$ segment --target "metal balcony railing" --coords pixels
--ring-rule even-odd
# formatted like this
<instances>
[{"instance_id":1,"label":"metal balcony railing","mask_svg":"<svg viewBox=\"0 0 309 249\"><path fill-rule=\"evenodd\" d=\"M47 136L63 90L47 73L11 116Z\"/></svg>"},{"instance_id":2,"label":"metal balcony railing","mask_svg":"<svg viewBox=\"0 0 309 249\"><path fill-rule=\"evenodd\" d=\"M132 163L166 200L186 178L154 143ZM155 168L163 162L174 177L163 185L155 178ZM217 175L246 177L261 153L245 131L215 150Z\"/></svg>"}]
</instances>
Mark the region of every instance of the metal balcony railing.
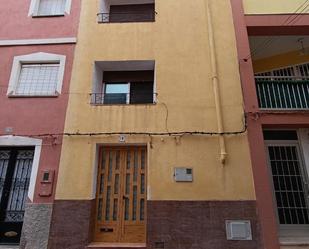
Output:
<instances>
[{"instance_id":1,"label":"metal balcony railing","mask_svg":"<svg viewBox=\"0 0 309 249\"><path fill-rule=\"evenodd\" d=\"M261 109L282 110L309 110L309 77L297 77L289 76L275 77L257 76L256 78L255 76L257 94L258 96L259 106Z\"/></svg>"},{"instance_id":2,"label":"metal balcony railing","mask_svg":"<svg viewBox=\"0 0 309 249\"><path fill-rule=\"evenodd\" d=\"M155 12L153 11L144 11L142 12L131 12L111 13L97 13L98 23L114 23L133 22L151 22L155 21Z\"/></svg>"},{"instance_id":3,"label":"metal balcony railing","mask_svg":"<svg viewBox=\"0 0 309 249\"><path fill-rule=\"evenodd\" d=\"M123 104L151 104L155 103L156 95L158 94L154 93L144 92L146 93L91 93L91 104L96 105L104 105Z\"/></svg>"}]
</instances>

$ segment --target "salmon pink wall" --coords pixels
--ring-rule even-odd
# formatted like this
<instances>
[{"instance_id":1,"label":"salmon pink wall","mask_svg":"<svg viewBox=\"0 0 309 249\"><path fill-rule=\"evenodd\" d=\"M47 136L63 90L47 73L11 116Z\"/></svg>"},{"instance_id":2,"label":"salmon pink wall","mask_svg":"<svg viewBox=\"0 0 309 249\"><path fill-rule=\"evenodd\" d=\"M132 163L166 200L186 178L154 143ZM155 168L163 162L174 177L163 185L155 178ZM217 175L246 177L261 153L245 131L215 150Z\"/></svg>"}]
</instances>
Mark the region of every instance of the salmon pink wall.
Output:
<instances>
[{"instance_id":1,"label":"salmon pink wall","mask_svg":"<svg viewBox=\"0 0 309 249\"><path fill-rule=\"evenodd\" d=\"M62 133L64 129L65 116L69 94L68 95L75 45L76 44L57 44L53 45L34 45L12 46L0 46L0 135L15 135L30 136L38 134L49 134ZM38 97L34 98L26 97L10 98L6 95L14 56L25 55L40 52L59 54L66 56L66 60L64 77L61 96L56 97ZM0 5L0 23L2 23L0 31L0 40L40 39L59 38L77 37L81 0L72 0L71 10L69 15L58 17L43 17L35 18L28 16L31 0L16 0L9 3ZM55 181L52 195L49 197L40 197L39 195L41 188L40 180L36 179L36 185L34 198L34 202L46 203L53 202L61 150L62 137L57 137L57 139L48 138L44 138L40 156L39 171L46 169L55 170ZM10 127L13 129L12 133L5 132L5 127Z\"/></svg>"},{"instance_id":2,"label":"salmon pink wall","mask_svg":"<svg viewBox=\"0 0 309 249\"><path fill-rule=\"evenodd\" d=\"M1 25L0 34L0 40L33 39L45 39L49 38L72 37L76 37L78 28L79 17L80 11L80 0L72 0L71 12L62 17L45 17L33 18L28 15L31 0L16 0L12 1L9 1L9 4L4 4L5 0L0 6L0 21Z\"/></svg>"},{"instance_id":3,"label":"salmon pink wall","mask_svg":"<svg viewBox=\"0 0 309 249\"><path fill-rule=\"evenodd\" d=\"M27 46L5 47L0 47L0 118L0 134L5 134L10 135L10 133L5 133L5 128L10 126L13 130L12 134L18 135L29 136L39 134L47 134L63 133L65 116L68 99L69 84L70 80L73 60L74 50L75 45L42 45L40 46ZM41 52L59 54L66 56L66 61L64 79L62 87L62 94L58 97L37 97L33 98L27 97L18 97L10 98L6 95L14 56L36 53ZM46 169L52 169L57 171L60 156L61 146L61 137L55 141L56 145L52 145L53 142L52 138L44 139L41 153L39 170ZM53 198L40 198L38 194L40 187L37 181L37 186L35 194L35 202L50 202Z\"/></svg>"}]
</instances>

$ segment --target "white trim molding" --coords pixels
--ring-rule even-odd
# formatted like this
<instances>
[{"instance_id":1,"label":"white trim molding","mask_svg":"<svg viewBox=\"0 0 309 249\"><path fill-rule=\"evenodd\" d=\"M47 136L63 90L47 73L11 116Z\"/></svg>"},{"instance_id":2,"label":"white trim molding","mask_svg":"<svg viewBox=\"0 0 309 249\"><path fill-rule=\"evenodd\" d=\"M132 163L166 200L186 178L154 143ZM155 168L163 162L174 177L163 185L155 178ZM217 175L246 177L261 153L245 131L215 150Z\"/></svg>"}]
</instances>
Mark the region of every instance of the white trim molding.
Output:
<instances>
[{"instance_id":1,"label":"white trim molding","mask_svg":"<svg viewBox=\"0 0 309 249\"><path fill-rule=\"evenodd\" d=\"M57 85L55 94L50 96L56 96L60 94L61 94L61 92L63 81L65 68L65 64L66 56L64 55L53 54L47 53L40 52L36 53L26 55L16 56L15 55L13 62L8 89L7 91L7 95L10 96L14 97L15 96L15 92L17 88L19 77L21 70L22 64L25 63L59 63L59 69L58 74ZM17 97L20 96L26 97L37 96L41 96L35 94L31 95L27 94L28 95L16 95Z\"/></svg>"},{"instance_id":2,"label":"white trim molding","mask_svg":"<svg viewBox=\"0 0 309 249\"><path fill-rule=\"evenodd\" d=\"M34 138L15 136L10 135L6 136L0 136L0 147L7 146L34 146L35 148L31 174L29 187L28 192L28 197L33 203L35 188L35 186L38 173L39 163L41 151L42 144L42 140L40 139L34 139Z\"/></svg>"},{"instance_id":3,"label":"white trim molding","mask_svg":"<svg viewBox=\"0 0 309 249\"><path fill-rule=\"evenodd\" d=\"M40 39L29 39L11 40L0 40L0 46L11 46L30 45L39 45L58 44L74 44L77 42L77 38L75 37L65 37L63 38L58 38Z\"/></svg>"},{"instance_id":4,"label":"white trim molding","mask_svg":"<svg viewBox=\"0 0 309 249\"><path fill-rule=\"evenodd\" d=\"M307 171L307 175L309 178L309 129L307 128L302 128L298 130L298 132L299 140L301 145L304 159L305 166Z\"/></svg>"},{"instance_id":5,"label":"white trim molding","mask_svg":"<svg viewBox=\"0 0 309 249\"><path fill-rule=\"evenodd\" d=\"M28 14L28 16L40 16L38 15L39 7L40 0L31 0L30 6ZM72 0L66 0L65 9L65 13L62 14L67 14L69 15L71 11ZM51 16L53 16L52 14Z\"/></svg>"}]
</instances>

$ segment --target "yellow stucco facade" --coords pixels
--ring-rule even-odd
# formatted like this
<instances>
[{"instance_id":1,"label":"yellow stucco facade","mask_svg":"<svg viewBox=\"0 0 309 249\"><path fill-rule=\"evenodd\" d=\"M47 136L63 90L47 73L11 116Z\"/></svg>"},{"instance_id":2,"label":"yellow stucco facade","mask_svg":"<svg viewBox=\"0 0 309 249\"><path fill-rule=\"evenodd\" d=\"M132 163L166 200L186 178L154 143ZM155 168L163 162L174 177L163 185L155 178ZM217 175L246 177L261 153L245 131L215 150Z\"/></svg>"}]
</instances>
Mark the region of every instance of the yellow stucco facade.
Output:
<instances>
[{"instance_id":1,"label":"yellow stucco facade","mask_svg":"<svg viewBox=\"0 0 309 249\"><path fill-rule=\"evenodd\" d=\"M65 132L71 133L98 132L160 132L195 131L216 132L218 128L210 59L209 32L206 11L206 0L172 0L156 1L156 21L152 23L123 23L97 24L96 14L99 10L99 0L82 1L80 25L70 89L70 94L65 127ZM220 149L218 136L185 135L181 137L166 136L126 135L126 144L146 144L148 149L148 199L155 200L254 200L255 196L249 150L246 134L225 136L228 156L225 165L220 164ZM89 94L92 90L94 61L125 61L128 60L155 60L155 81L157 97L157 103L152 105L110 105L94 106L90 104ZM214 33L224 128L225 131L242 131L244 124L243 103L239 73L234 29L230 4L230 0L210 1ZM86 199L93 199L95 196L97 157L98 146L106 144L119 144L119 135L103 136L64 136L56 195L57 200ZM173 167L193 167L193 183L175 183L173 176Z\"/></svg>"},{"instance_id":2,"label":"yellow stucco facade","mask_svg":"<svg viewBox=\"0 0 309 249\"><path fill-rule=\"evenodd\" d=\"M306 7L306 0L292 0L294 1L288 0L243 0L244 11L246 15L263 14L281 14L302 13L308 13L308 9Z\"/></svg>"}]
</instances>

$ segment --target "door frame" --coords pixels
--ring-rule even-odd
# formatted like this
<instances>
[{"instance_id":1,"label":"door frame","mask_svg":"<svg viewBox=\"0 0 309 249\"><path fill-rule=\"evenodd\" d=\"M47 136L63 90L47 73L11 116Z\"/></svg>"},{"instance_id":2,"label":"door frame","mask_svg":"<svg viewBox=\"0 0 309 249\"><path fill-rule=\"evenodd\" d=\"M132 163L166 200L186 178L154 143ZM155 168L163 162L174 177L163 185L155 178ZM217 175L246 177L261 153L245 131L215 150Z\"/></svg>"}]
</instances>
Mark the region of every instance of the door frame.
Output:
<instances>
[{"instance_id":1,"label":"door frame","mask_svg":"<svg viewBox=\"0 0 309 249\"><path fill-rule=\"evenodd\" d=\"M92 229L90 230L93 234L92 233L91 239L94 240L95 234L96 215L97 211L96 203L98 186L97 187L98 181L100 153L101 152L103 148L119 148L121 149L135 147L144 147L146 151L146 178L145 193L146 197L145 202L145 207L147 208L148 194L148 190L149 168L149 153L151 146L152 145L148 142L149 143L97 143L95 147L95 153L94 158L95 158L93 166L93 185L92 198L94 201L94 207L92 213ZM144 219L145 225L145 234L147 238L147 211Z\"/></svg>"},{"instance_id":2,"label":"door frame","mask_svg":"<svg viewBox=\"0 0 309 249\"><path fill-rule=\"evenodd\" d=\"M264 140L266 157L267 157L267 167L269 174L269 179L271 183L273 202L275 209L276 219L279 233L279 237L308 237L309 225L282 225L279 220L277 203L274 188L274 184L272 174L270 161L268 147L270 146L291 145L291 146L295 145L297 147L297 151L299 158L300 166L304 179L308 182L309 177L309 173L305 164L306 162L304 157L303 150L299 137L298 140ZM309 200L307 197L305 200L307 205L309 209ZM298 133L297 129L296 131L298 136Z\"/></svg>"},{"instance_id":3,"label":"door frame","mask_svg":"<svg viewBox=\"0 0 309 249\"><path fill-rule=\"evenodd\" d=\"M31 174L28 192L28 197L33 203L34 198L35 186L38 173L39 164L42 146L42 139L18 136L6 135L8 136L0 136L0 147L34 147L34 155Z\"/></svg>"},{"instance_id":4,"label":"door frame","mask_svg":"<svg viewBox=\"0 0 309 249\"><path fill-rule=\"evenodd\" d=\"M18 159L17 157L19 151L23 151L25 150L30 151L30 149L33 153L32 161L31 166L31 170L29 180L30 180L32 171L33 161L35 151L35 147L30 145L31 146L0 146L0 150L3 151L10 151L10 156L7 167L5 179L4 189L5 191L5 185L8 184L7 187L9 187L9 194L12 190L13 182L13 178L16 171L16 163ZM24 217L23 217L22 221L5 221L5 212L3 213L0 212L0 226L5 225L4 230L9 229L8 231L18 231L18 237L15 239L16 236L13 236L13 238L16 242L7 242L9 241L4 242L0 242L0 246L2 244L7 244L14 245L19 244L21 237L21 233L24 222ZM5 197L2 193L2 197L0 200L0 206L1 210L0 211L7 211L9 200L9 196ZM26 204L28 199L24 198L24 204ZM24 213L23 215L25 216L25 213L26 209L23 209ZM25 197L28 197L28 190L27 192ZM1 227L1 232L3 232L3 228L3 227ZM6 182L10 179L10 183ZM28 189L29 191L30 182L29 183ZM4 204L1 200L5 200Z\"/></svg>"}]
</instances>

